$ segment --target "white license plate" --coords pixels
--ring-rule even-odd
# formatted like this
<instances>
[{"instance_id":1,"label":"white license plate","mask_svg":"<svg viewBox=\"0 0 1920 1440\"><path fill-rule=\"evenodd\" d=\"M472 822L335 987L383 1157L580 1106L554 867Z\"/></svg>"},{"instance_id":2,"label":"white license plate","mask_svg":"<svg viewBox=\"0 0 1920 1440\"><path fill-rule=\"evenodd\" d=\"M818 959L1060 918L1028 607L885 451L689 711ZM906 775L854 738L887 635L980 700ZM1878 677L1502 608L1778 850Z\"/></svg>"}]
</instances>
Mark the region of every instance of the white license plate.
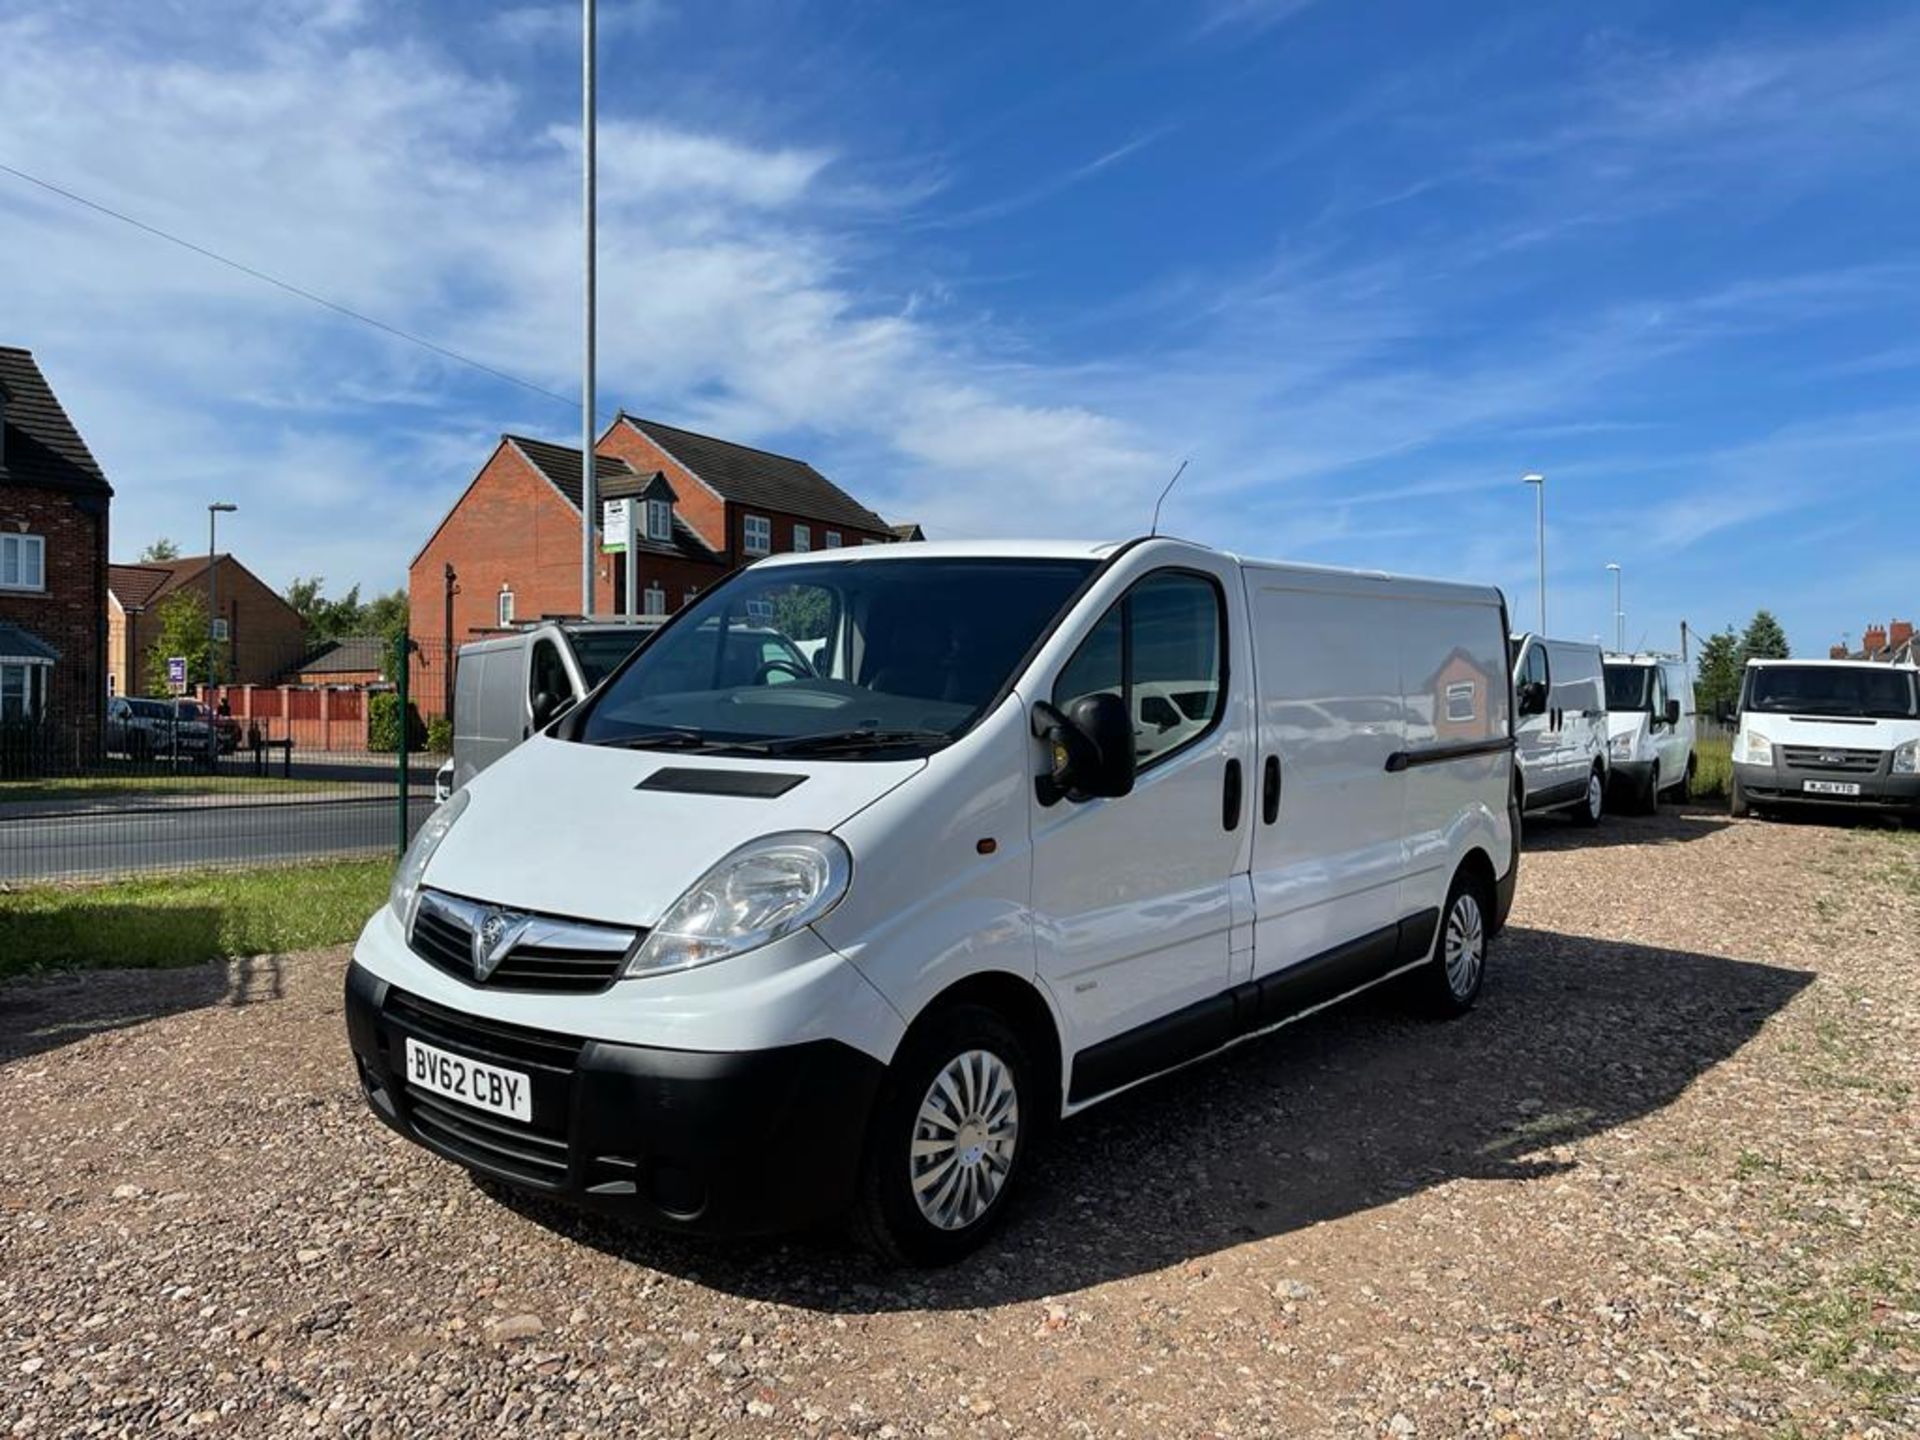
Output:
<instances>
[{"instance_id":1,"label":"white license plate","mask_svg":"<svg viewBox=\"0 0 1920 1440\"><path fill-rule=\"evenodd\" d=\"M1844 796L1858 796L1861 792L1861 785L1856 782L1841 782L1814 780L1804 780L1803 785L1803 792L1808 793Z\"/></svg>"},{"instance_id":2,"label":"white license plate","mask_svg":"<svg viewBox=\"0 0 1920 1440\"><path fill-rule=\"evenodd\" d=\"M481 1110L523 1121L531 1121L530 1076L437 1049L407 1036L405 1044L407 1072L409 1083Z\"/></svg>"}]
</instances>

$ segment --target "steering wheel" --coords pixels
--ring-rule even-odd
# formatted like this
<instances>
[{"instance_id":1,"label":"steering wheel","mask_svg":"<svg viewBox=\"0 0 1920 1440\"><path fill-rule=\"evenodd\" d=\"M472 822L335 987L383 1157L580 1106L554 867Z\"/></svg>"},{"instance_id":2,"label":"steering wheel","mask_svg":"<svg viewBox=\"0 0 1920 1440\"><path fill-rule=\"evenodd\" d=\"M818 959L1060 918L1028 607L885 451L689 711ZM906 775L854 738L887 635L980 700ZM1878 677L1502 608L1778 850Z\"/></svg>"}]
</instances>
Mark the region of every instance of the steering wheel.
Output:
<instances>
[{"instance_id":1,"label":"steering wheel","mask_svg":"<svg viewBox=\"0 0 1920 1440\"><path fill-rule=\"evenodd\" d=\"M752 683L756 685L767 683L770 676L776 673L784 673L796 680L803 680L813 678L811 672L795 661L783 658L775 658L763 662L756 672Z\"/></svg>"}]
</instances>

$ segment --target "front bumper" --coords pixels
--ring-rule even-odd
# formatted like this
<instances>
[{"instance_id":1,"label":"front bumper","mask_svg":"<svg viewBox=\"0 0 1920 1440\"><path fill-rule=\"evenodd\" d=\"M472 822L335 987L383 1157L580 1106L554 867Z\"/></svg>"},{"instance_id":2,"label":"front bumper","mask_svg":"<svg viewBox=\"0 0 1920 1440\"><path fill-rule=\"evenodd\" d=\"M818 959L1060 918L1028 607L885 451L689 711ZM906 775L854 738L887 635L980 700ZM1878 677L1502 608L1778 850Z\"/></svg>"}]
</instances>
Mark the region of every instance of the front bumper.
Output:
<instances>
[{"instance_id":1,"label":"front bumper","mask_svg":"<svg viewBox=\"0 0 1920 1440\"><path fill-rule=\"evenodd\" d=\"M690 1051L588 1039L481 1018L413 995L355 962L346 979L347 1027L362 1089L374 1114L400 1134L473 1171L523 1189L674 1230L705 1234L758 1234L802 1228L842 1214L852 1201L869 1116L885 1069L881 1061L831 1038L743 1052ZM532 1117L524 1123L487 1114L412 1086L404 1071L406 1037L530 1076Z\"/></svg>"},{"instance_id":2,"label":"front bumper","mask_svg":"<svg viewBox=\"0 0 1920 1440\"><path fill-rule=\"evenodd\" d=\"M1643 789L1651 778L1657 763L1653 760L1616 760L1611 761L1609 772L1609 783L1613 790L1636 793Z\"/></svg>"},{"instance_id":3,"label":"front bumper","mask_svg":"<svg viewBox=\"0 0 1920 1440\"><path fill-rule=\"evenodd\" d=\"M1882 772L1818 772L1788 768L1782 765L1762 766L1737 761L1733 766L1734 775L1749 802L1771 805L1794 804L1825 807L1885 810L1920 817L1920 775L1895 775L1885 772L1886 761L1882 760ZM1804 782L1810 780L1856 784L1860 787L1857 796L1806 792Z\"/></svg>"}]
</instances>

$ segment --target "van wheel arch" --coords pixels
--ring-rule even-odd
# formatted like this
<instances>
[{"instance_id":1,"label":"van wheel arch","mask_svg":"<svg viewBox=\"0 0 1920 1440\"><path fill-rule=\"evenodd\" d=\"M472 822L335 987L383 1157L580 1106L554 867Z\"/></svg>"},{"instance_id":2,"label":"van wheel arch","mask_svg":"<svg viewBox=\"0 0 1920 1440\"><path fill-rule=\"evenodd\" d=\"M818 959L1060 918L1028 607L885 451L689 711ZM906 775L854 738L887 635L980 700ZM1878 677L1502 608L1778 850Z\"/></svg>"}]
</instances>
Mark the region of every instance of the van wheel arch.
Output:
<instances>
[{"instance_id":1,"label":"van wheel arch","mask_svg":"<svg viewBox=\"0 0 1920 1440\"><path fill-rule=\"evenodd\" d=\"M980 1005L999 1014L1023 1041L1038 1071L1038 1088L1048 1101L1038 1118L1043 1129L1056 1119L1064 1097L1062 1040L1059 1027L1043 995L1030 981L1006 971L986 971L961 979L935 996L920 1010L908 1027L907 1037L929 1025L936 1016L958 1005ZM896 1052L905 1047L908 1038L904 1036Z\"/></svg>"},{"instance_id":2,"label":"van wheel arch","mask_svg":"<svg viewBox=\"0 0 1920 1440\"><path fill-rule=\"evenodd\" d=\"M1504 924L1504 917L1499 917L1495 899L1497 891L1497 878L1492 860L1484 849L1477 846L1468 850L1457 867L1449 891L1462 875L1474 877L1488 908L1488 932L1490 936L1497 935Z\"/></svg>"}]
</instances>

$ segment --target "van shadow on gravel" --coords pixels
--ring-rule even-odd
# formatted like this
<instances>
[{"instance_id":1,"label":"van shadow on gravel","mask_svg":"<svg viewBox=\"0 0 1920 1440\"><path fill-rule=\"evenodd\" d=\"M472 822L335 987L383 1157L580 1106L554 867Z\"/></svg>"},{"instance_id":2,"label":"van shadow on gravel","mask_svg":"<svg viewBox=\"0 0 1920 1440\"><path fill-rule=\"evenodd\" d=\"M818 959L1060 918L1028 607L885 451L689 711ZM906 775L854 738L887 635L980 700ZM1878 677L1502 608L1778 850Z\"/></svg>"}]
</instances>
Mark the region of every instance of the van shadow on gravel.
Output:
<instances>
[{"instance_id":1,"label":"van shadow on gravel","mask_svg":"<svg viewBox=\"0 0 1920 1440\"><path fill-rule=\"evenodd\" d=\"M976 1256L943 1272L889 1272L842 1240L700 1242L623 1227L488 1186L489 1192L537 1223L617 1257L729 1293L820 1311L850 1313L961 1309L1036 1300L1151 1271L1366 1210L1449 1180L1535 1180L1572 1167L1549 1156L1554 1148L1651 1115L1740 1048L1814 978L1808 971L1536 930L1510 929L1496 945L1482 1002L1471 1016L1446 1024L1412 1018L1390 994L1332 1010L1100 1106L1059 1130L1005 1228Z\"/></svg>"},{"instance_id":2,"label":"van shadow on gravel","mask_svg":"<svg viewBox=\"0 0 1920 1440\"><path fill-rule=\"evenodd\" d=\"M1527 817L1522 828L1523 854L1586 850L1624 845L1667 845L1712 838L1733 823L1725 809L1693 804L1682 806L1662 804L1654 814L1607 813L1597 827L1589 828L1572 821L1563 812Z\"/></svg>"},{"instance_id":3,"label":"van shadow on gravel","mask_svg":"<svg viewBox=\"0 0 1920 1440\"><path fill-rule=\"evenodd\" d=\"M176 967L57 973L12 980L0 986L0 1064L44 1053L98 1034L193 1010L217 1006L237 1006L278 998L284 993L282 960L275 955ZM208 911L206 923L216 937L218 916ZM168 917L176 920L182 912L176 909Z\"/></svg>"}]
</instances>

